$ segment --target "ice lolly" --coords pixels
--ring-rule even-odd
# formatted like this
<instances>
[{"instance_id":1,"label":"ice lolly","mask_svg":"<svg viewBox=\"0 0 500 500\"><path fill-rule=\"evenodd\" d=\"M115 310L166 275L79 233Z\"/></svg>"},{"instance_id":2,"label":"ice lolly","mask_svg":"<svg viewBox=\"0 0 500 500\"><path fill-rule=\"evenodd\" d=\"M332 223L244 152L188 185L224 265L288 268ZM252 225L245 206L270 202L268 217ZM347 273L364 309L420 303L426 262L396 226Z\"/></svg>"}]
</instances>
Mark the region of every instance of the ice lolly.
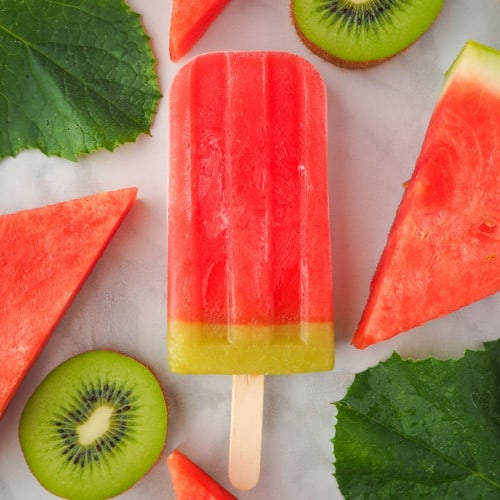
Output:
<instances>
[{"instance_id":1,"label":"ice lolly","mask_svg":"<svg viewBox=\"0 0 500 500\"><path fill-rule=\"evenodd\" d=\"M331 256L328 198L326 125L326 93L322 77L310 63L295 55L278 52L218 52L198 56L179 70L172 84L170 94L170 156L168 242L168 356L170 369L177 373L258 374L279 374L328 370L333 368L334 354Z\"/></svg>"}]
</instances>

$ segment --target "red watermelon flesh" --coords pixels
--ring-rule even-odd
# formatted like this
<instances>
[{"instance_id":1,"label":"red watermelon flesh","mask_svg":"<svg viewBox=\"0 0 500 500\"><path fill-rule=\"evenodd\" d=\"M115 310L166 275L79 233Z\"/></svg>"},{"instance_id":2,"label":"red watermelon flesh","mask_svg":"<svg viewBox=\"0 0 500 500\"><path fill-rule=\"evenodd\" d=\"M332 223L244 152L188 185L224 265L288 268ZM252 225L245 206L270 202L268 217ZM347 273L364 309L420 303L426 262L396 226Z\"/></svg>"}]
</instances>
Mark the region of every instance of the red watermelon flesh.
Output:
<instances>
[{"instance_id":1,"label":"red watermelon flesh","mask_svg":"<svg viewBox=\"0 0 500 500\"><path fill-rule=\"evenodd\" d=\"M474 42L468 42L448 72L440 97L433 113L413 175L403 196L372 282L368 301L352 342L358 349L382 341L500 291L500 52Z\"/></svg>"},{"instance_id":2,"label":"red watermelon flesh","mask_svg":"<svg viewBox=\"0 0 500 500\"><path fill-rule=\"evenodd\" d=\"M174 450L167 458L167 462L177 500L236 500L236 498L219 484L202 469L178 450Z\"/></svg>"},{"instance_id":3,"label":"red watermelon flesh","mask_svg":"<svg viewBox=\"0 0 500 500\"><path fill-rule=\"evenodd\" d=\"M169 43L170 57L172 61L176 62L186 55L189 51L203 35L210 25L221 12L230 0L173 0L170 26Z\"/></svg>"},{"instance_id":4,"label":"red watermelon flesh","mask_svg":"<svg viewBox=\"0 0 500 500\"><path fill-rule=\"evenodd\" d=\"M0 216L0 328L0 416L2 415L18 387L99 258L135 200L137 192L136 187L110 192L105 192L43 207Z\"/></svg>"}]
</instances>

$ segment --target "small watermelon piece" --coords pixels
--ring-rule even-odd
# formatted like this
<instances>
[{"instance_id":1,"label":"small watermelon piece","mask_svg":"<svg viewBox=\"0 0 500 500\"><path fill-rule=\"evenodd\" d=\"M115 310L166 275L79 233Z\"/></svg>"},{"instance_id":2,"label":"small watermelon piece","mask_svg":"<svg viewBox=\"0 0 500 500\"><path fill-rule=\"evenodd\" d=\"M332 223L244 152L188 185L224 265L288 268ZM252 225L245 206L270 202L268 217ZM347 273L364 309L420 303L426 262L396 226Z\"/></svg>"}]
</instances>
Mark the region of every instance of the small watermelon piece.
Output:
<instances>
[{"instance_id":1,"label":"small watermelon piece","mask_svg":"<svg viewBox=\"0 0 500 500\"><path fill-rule=\"evenodd\" d=\"M0 416L2 415L18 387L99 258L135 200L137 192L136 187L109 192L105 192L43 207L0 216L0 376Z\"/></svg>"},{"instance_id":2,"label":"small watermelon piece","mask_svg":"<svg viewBox=\"0 0 500 500\"><path fill-rule=\"evenodd\" d=\"M172 5L169 43L170 57L172 61L176 62L186 55L196 43L203 35L210 25L221 12L230 0L173 0Z\"/></svg>"},{"instance_id":3,"label":"small watermelon piece","mask_svg":"<svg viewBox=\"0 0 500 500\"><path fill-rule=\"evenodd\" d=\"M219 484L202 469L188 458L176 448L167 458L167 462L177 500L236 500L236 498Z\"/></svg>"},{"instance_id":4,"label":"small watermelon piece","mask_svg":"<svg viewBox=\"0 0 500 500\"><path fill-rule=\"evenodd\" d=\"M500 290L500 52L470 40L465 46L447 73L443 88L434 111L411 179L405 191L372 282L368 301L352 341L354 347L361 348L387 339L495 293Z\"/></svg>"}]
</instances>

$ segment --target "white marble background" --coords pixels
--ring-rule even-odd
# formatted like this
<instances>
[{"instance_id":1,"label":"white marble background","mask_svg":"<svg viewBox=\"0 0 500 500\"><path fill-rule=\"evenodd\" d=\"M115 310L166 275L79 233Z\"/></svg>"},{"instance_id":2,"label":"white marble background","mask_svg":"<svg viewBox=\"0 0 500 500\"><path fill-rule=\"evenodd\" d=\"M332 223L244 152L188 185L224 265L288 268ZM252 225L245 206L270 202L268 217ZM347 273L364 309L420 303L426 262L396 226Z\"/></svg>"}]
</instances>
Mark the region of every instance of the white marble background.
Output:
<instances>
[{"instance_id":1,"label":"white marble background","mask_svg":"<svg viewBox=\"0 0 500 500\"><path fill-rule=\"evenodd\" d=\"M496 0L448 0L439 18L426 35L404 53L383 65L364 71L341 70L310 54L297 38L289 18L289 0L233 0L189 56L211 50L286 50L302 55L314 63L327 81L329 104L329 151L337 354L336 368L330 373L267 377L266 386L261 481L253 491L237 494L240 499L341 499L333 474L331 441L336 412L330 403L342 397L356 373L388 357L393 350L414 358L460 356L465 348L478 348L484 341L500 337L500 294L362 352L348 345L366 299L371 278L402 192L402 183L410 177L445 72L468 38L500 48L500 2ZM152 366L165 389L169 410L169 430L165 452L150 473L120 499L174 499L165 458L177 446L229 489L227 470L231 378L223 376L175 376L166 367L165 324L165 283L168 98L163 98L150 135L112 152L97 152L75 164L30 151L0 162L0 213L7 213L97 192L135 185L139 187L139 199L35 364L0 423L0 500L53 499L30 474L21 453L17 436L19 416L29 395L52 368L72 355L93 348L112 348L133 356ZM167 96L169 83L178 66L168 60L169 0L129 0L130 6L141 13L158 59L158 68L163 95Z\"/></svg>"}]
</instances>

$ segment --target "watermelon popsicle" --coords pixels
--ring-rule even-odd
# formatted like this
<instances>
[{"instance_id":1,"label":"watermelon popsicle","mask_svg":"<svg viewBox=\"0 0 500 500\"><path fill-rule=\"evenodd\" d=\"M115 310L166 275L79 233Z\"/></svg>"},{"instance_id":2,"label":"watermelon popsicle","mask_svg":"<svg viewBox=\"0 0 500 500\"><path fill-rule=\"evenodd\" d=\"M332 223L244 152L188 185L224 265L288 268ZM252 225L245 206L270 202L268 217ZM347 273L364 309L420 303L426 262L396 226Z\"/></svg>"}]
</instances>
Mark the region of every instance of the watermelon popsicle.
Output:
<instances>
[{"instance_id":1,"label":"watermelon popsicle","mask_svg":"<svg viewBox=\"0 0 500 500\"><path fill-rule=\"evenodd\" d=\"M321 76L310 63L295 55L276 52L228 52L200 55L179 70L170 88L170 158L168 228L168 356L170 370L180 373L254 374L278 374L332 370L334 358L332 284L327 172L326 117L326 92Z\"/></svg>"}]
</instances>

